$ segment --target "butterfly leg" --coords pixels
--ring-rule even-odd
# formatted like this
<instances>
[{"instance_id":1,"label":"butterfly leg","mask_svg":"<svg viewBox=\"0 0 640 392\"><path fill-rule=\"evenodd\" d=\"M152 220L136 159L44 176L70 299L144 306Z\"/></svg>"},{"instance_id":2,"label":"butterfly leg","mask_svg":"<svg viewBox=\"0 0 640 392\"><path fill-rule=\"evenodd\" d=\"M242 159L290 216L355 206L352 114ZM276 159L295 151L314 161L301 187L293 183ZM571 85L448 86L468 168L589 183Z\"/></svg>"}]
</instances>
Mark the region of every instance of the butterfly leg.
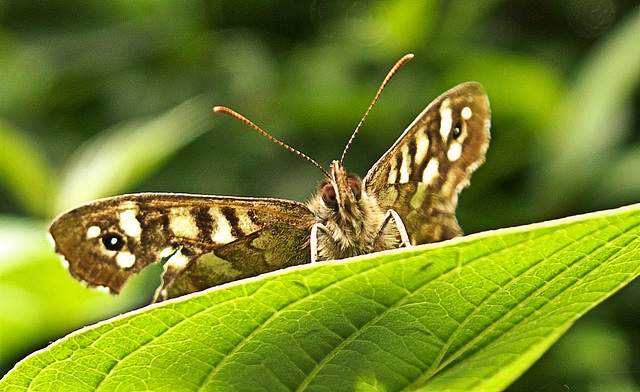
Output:
<instances>
[{"instance_id":1,"label":"butterfly leg","mask_svg":"<svg viewBox=\"0 0 640 392\"><path fill-rule=\"evenodd\" d=\"M310 234L310 243L311 259L311 263L314 263L318 261L318 227L321 223L317 223L312 226Z\"/></svg>"},{"instance_id":2,"label":"butterfly leg","mask_svg":"<svg viewBox=\"0 0 640 392\"><path fill-rule=\"evenodd\" d=\"M311 228L310 237L311 263L332 259L339 258L338 254L338 249L334 241L328 228L321 223L315 223Z\"/></svg>"},{"instance_id":3,"label":"butterfly leg","mask_svg":"<svg viewBox=\"0 0 640 392\"><path fill-rule=\"evenodd\" d=\"M398 247L410 247L411 245L404 223L398 213L391 209L387 211L382 222L379 226L377 234L373 243L382 245L380 250L391 249L383 244L381 244L383 241L383 236L391 223L392 221L395 225L397 232L400 237L400 243Z\"/></svg>"},{"instance_id":4,"label":"butterfly leg","mask_svg":"<svg viewBox=\"0 0 640 392\"><path fill-rule=\"evenodd\" d=\"M324 234L324 238L329 233L327 229L324 225L320 223L316 223L311 227L310 238L311 262L312 263L320 261L321 246L326 250L327 242L327 238L320 239L320 236Z\"/></svg>"}]
</instances>

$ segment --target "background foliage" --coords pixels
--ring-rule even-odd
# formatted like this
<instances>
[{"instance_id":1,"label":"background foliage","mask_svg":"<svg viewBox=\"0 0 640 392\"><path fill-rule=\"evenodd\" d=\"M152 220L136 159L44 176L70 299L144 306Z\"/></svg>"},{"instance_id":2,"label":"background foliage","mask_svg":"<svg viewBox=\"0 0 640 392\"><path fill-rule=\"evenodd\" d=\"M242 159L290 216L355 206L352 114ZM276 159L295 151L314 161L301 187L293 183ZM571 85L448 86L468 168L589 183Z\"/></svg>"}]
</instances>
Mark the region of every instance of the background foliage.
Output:
<instances>
[{"instance_id":1,"label":"background foliage","mask_svg":"<svg viewBox=\"0 0 640 392\"><path fill-rule=\"evenodd\" d=\"M473 79L484 85L490 97L493 111L492 142L485 163L461 197L459 211L461 226L468 232L504 227L637 202L640 198L640 134L638 125L640 62L640 7L637 1L578 0L532 1L430 1L322 2L306 1L229 3L197 1L122 1L106 2L42 2L0 1L0 297L0 375L25 355L73 329L147 303L155 286L154 271L146 272L118 298L88 291L71 279L61 267L43 237L46 224L56 214L73 205L93 198L134 191L165 191L306 199L322 176L316 168L262 138L243 124L210 112L217 103L240 111L277 137L307 153L325 165L337 157L389 67L405 52L417 54L389 84L344 162L351 171L363 175L431 99L455 84ZM635 305L640 292L638 283L632 284L585 317L511 389L516 390L637 390L640 385L640 313Z\"/></svg>"}]
</instances>

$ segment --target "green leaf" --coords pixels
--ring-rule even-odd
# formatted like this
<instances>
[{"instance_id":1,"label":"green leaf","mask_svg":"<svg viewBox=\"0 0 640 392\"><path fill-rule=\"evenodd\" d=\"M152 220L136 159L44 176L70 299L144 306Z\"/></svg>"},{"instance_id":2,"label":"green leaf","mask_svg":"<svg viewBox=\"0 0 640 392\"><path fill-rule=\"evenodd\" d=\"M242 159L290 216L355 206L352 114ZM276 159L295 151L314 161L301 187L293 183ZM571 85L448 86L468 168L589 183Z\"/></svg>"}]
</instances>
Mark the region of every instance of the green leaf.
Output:
<instances>
[{"instance_id":1,"label":"green leaf","mask_svg":"<svg viewBox=\"0 0 640 392\"><path fill-rule=\"evenodd\" d=\"M625 124L628 108L635 105L634 94L640 81L640 46L637 41L640 34L640 7L636 7L626 18L620 21L610 33L598 42L583 63L572 85L560 103L550 122L551 131L542 147L545 151L540 153L547 157L541 161L542 165L537 183L531 188L537 190L537 204L549 211L570 207L576 198L582 198L587 191L593 200L603 201L603 197L594 197L594 191L611 199L607 187L613 181L625 188L633 187L637 195L639 187L636 171L630 176L620 169L620 164L627 164L634 159L635 151L625 151L624 140L634 138L634 128Z\"/></svg>"},{"instance_id":2,"label":"green leaf","mask_svg":"<svg viewBox=\"0 0 640 392\"><path fill-rule=\"evenodd\" d=\"M140 284L147 273L139 275L133 285L128 285L121 296L116 297L103 293L86 289L70 276L62 266L45 237L46 223L41 221L22 217L11 217L0 214L0 299L0 369L0 373L6 372L12 364L27 352L77 328L90 320L94 322L100 320L144 303L144 293Z\"/></svg>"},{"instance_id":3,"label":"green leaf","mask_svg":"<svg viewBox=\"0 0 640 392\"><path fill-rule=\"evenodd\" d=\"M504 389L546 351L581 315L632 280L640 269L640 204L628 207L529 226L483 233L441 243L333 262L298 267L231 284L132 312L71 334L18 364L0 383L0 389L123 390L396 390L405 388L458 391Z\"/></svg>"},{"instance_id":4,"label":"green leaf","mask_svg":"<svg viewBox=\"0 0 640 392\"><path fill-rule=\"evenodd\" d=\"M4 184L6 189L25 211L37 216L45 216L50 203L48 196L52 193L53 183L52 179L54 177L43 154L27 136L25 132L9 123L0 119L0 183Z\"/></svg>"}]
</instances>

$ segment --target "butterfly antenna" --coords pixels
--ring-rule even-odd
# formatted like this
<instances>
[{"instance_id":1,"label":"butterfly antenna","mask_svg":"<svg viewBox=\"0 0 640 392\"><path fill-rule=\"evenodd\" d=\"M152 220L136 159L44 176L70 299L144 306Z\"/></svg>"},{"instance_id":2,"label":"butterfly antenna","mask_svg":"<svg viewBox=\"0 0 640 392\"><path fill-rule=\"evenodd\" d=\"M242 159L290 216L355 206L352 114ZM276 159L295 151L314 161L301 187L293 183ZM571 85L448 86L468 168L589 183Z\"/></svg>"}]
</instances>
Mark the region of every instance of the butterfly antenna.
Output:
<instances>
[{"instance_id":1,"label":"butterfly antenna","mask_svg":"<svg viewBox=\"0 0 640 392\"><path fill-rule=\"evenodd\" d=\"M382 91L391 78L396 72L399 68L414 57L414 54L410 53L405 55L395 63L395 64L388 73L379 88L373 100L351 136L343 151L340 161L341 165L346 154L356 135L378 99Z\"/></svg>"},{"instance_id":2,"label":"butterfly antenna","mask_svg":"<svg viewBox=\"0 0 640 392\"><path fill-rule=\"evenodd\" d=\"M216 106L212 108L214 113L224 113L241 121L247 124L266 137L277 144L284 148L305 159L313 164L317 167L328 177L330 177L329 173L313 159L307 155L279 140L269 134L263 130L258 126L247 118L235 111L229 108L221 106Z\"/></svg>"}]
</instances>

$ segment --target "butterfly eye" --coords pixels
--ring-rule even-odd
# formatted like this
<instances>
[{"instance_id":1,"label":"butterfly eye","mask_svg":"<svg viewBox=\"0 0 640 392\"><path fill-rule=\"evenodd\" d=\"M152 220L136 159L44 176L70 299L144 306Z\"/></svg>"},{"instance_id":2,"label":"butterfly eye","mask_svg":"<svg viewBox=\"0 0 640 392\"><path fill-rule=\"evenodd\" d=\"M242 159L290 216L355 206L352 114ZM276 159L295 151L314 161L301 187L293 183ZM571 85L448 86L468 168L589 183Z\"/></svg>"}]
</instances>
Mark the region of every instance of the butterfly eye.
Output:
<instances>
[{"instance_id":1,"label":"butterfly eye","mask_svg":"<svg viewBox=\"0 0 640 392\"><path fill-rule=\"evenodd\" d=\"M457 122L453 128L452 133L452 137L454 140L458 138L461 135L462 131L462 126L460 122Z\"/></svg>"},{"instance_id":2,"label":"butterfly eye","mask_svg":"<svg viewBox=\"0 0 640 392\"><path fill-rule=\"evenodd\" d=\"M358 178L352 177L347 177L347 181L350 187L352 192L357 200L359 200L361 196L361 182Z\"/></svg>"},{"instance_id":3,"label":"butterfly eye","mask_svg":"<svg viewBox=\"0 0 640 392\"><path fill-rule=\"evenodd\" d=\"M337 202L336 193L334 188L330 183L326 183L321 189L323 202L324 202L326 206L332 209L336 208L337 204Z\"/></svg>"},{"instance_id":4,"label":"butterfly eye","mask_svg":"<svg viewBox=\"0 0 640 392\"><path fill-rule=\"evenodd\" d=\"M106 249L112 251L119 251L123 248L125 244L125 240L120 234L114 233L109 233L102 237L102 242Z\"/></svg>"}]
</instances>

